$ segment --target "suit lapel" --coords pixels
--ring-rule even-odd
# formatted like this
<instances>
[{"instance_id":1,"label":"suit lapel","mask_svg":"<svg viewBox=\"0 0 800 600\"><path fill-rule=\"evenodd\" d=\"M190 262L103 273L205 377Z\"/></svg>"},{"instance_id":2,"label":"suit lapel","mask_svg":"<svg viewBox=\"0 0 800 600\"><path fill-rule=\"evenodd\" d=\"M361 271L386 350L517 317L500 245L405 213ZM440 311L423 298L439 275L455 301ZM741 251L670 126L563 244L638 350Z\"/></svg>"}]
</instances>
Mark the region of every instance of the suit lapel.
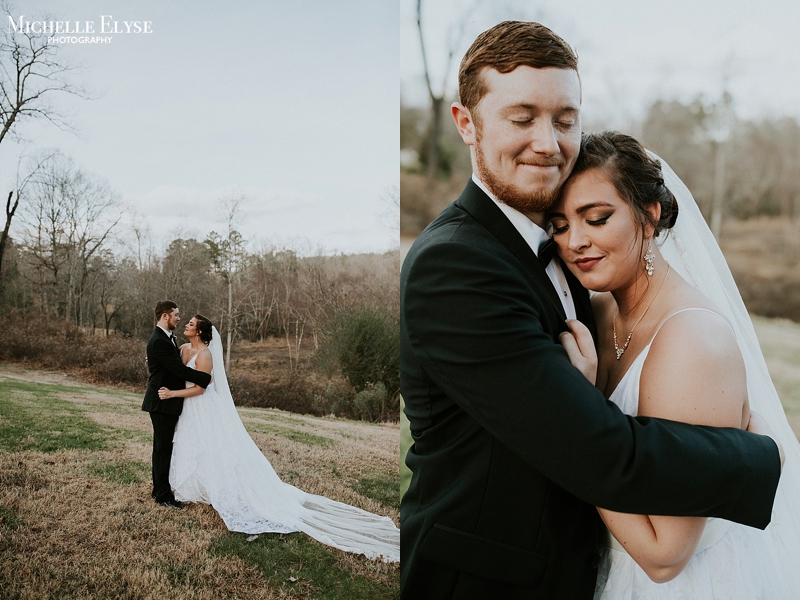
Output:
<instances>
[{"instance_id":1,"label":"suit lapel","mask_svg":"<svg viewBox=\"0 0 800 600\"><path fill-rule=\"evenodd\" d=\"M577 279L562 261L561 266L570 289L576 311L576 318L585 324L590 331L597 344L597 328L588 291L581 285ZM560 260L560 258L555 258L555 260Z\"/></svg>"},{"instance_id":2,"label":"suit lapel","mask_svg":"<svg viewBox=\"0 0 800 600\"><path fill-rule=\"evenodd\" d=\"M176 342L174 342L172 338L159 326L157 326L156 331L160 332L161 335L166 338L177 354L180 356L180 351L177 346Z\"/></svg>"},{"instance_id":3,"label":"suit lapel","mask_svg":"<svg viewBox=\"0 0 800 600\"><path fill-rule=\"evenodd\" d=\"M456 202L499 241L520 261L548 295L554 308L565 321L566 315L562 304L557 292L536 255L518 231L503 213L487 195L470 179L464 191Z\"/></svg>"}]
</instances>

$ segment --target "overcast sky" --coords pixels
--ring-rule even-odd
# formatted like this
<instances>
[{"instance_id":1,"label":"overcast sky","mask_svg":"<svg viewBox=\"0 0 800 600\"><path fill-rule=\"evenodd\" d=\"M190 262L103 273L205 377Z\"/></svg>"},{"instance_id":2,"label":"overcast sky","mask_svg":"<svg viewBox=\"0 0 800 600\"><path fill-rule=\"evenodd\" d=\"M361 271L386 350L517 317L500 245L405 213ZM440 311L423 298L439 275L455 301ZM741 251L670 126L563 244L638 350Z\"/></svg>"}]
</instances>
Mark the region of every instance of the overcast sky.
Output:
<instances>
[{"instance_id":1,"label":"overcast sky","mask_svg":"<svg viewBox=\"0 0 800 600\"><path fill-rule=\"evenodd\" d=\"M657 98L689 100L702 93L709 102L720 97L726 75L738 114L751 119L763 116L800 116L800 3L795 0L766 0L757 3L743 0L639 0L499 1L423 0L423 28L431 65L438 83L444 78L445 51L449 28L466 14L465 33L447 80L449 93L455 93L458 62L478 33L505 19L539 20L564 38L579 54L584 95L583 100L584 119L617 127L642 115L646 106ZM410 104L424 104L426 100L416 24L416 0L401 0L401 71L403 99Z\"/></svg>"},{"instance_id":2,"label":"overcast sky","mask_svg":"<svg viewBox=\"0 0 800 600\"><path fill-rule=\"evenodd\" d=\"M95 100L53 96L52 102L60 111L68 111L79 135L62 132L47 124L19 123L25 146L4 142L0 150L0 185L13 185L17 154L40 148L59 148L84 170L107 182L151 229L157 247L175 235L204 237L210 230L224 230L219 200L232 194L246 195L240 228L251 243L284 244L330 252L382 251L398 246L398 227L387 218L392 204L384 199L398 186L399 136L399 1L326 0L213 2L206 0L83 0L79 3L16 1L12 17L41 18L43 9L60 20L93 22L98 37L104 15L115 21L150 21L152 33L113 34L108 44L59 44L59 56L84 66L74 80L92 89ZM3 27L8 29L8 16L3 14Z\"/></svg>"}]
</instances>

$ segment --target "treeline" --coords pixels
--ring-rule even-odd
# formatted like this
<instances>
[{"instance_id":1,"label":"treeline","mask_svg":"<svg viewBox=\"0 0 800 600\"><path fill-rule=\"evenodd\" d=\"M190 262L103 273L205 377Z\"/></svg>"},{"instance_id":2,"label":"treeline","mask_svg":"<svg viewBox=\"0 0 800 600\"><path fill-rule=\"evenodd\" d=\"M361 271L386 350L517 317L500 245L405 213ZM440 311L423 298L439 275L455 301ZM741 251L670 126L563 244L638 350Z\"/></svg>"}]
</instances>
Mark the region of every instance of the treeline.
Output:
<instances>
[{"instance_id":1,"label":"treeline","mask_svg":"<svg viewBox=\"0 0 800 600\"><path fill-rule=\"evenodd\" d=\"M318 347L319 338L333 315L346 311L380 307L391 314L398 313L399 253L319 256L302 257L291 249L266 248L243 254L235 268L228 271L219 269L215 261L215 246L211 239L178 238L170 242L163 255L149 254L142 261L130 256L117 256L108 248L85 260L79 251L63 243L54 248L56 254L75 254L70 260L79 264L63 269L49 269L32 248L10 241L2 276L2 306L4 310L16 310L58 317L99 334L121 334L144 339L150 335L154 324L153 307L158 299L170 298L179 304L184 316L199 312L212 320L225 340L231 332L235 340L259 341L269 337L288 337L293 348L309 336Z\"/></svg>"},{"instance_id":2,"label":"treeline","mask_svg":"<svg viewBox=\"0 0 800 600\"><path fill-rule=\"evenodd\" d=\"M640 138L647 147L664 158L688 186L706 216L713 218L715 195L724 215L739 219L747 219L758 216L780 216L794 219L800 217L800 123L791 117L751 119L740 119L726 98L716 103L708 103L698 98L689 103L657 101L651 105L644 120L632 125L632 133Z\"/></svg>"}]
</instances>

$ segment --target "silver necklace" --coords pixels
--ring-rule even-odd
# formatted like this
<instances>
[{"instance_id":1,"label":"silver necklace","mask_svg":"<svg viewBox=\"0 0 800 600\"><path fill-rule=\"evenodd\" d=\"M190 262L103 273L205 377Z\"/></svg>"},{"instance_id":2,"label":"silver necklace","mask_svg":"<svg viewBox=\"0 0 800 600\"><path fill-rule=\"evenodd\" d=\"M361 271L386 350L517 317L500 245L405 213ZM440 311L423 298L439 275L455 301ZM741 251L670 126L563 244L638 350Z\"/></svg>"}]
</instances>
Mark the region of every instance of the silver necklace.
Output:
<instances>
[{"instance_id":1,"label":"silver necklace","mask_svg":"<svg viewBox=\"0 0 800 600\"><path fill-rule=\"evenodd\" d=\"M613 336L614 346L616 354L616 359L619 361L628 347L630 340L635 329L647 313L662 289L670 271L671 265L668 265L668 268L658 290L644 312L636 322L628 334L625 342L621 349L618 345L618 341L615 322L616 318L619 314L619 309L612 322Z\"/></svg>"}]
</instances>

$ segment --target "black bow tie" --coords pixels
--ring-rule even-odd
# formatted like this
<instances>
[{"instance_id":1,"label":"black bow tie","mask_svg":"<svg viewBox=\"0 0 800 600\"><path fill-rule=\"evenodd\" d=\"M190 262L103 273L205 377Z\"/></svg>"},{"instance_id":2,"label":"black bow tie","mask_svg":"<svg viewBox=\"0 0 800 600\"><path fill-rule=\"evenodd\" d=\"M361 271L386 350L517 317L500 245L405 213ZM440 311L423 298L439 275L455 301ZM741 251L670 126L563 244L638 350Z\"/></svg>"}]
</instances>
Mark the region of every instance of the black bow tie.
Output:
<instances>
[{"instance_id":1,"label":"black bow tie","mask_svg":"<svg viewBox=\"0 0 800 600\"><path fill-rule=\"evenodd\" d=\"M537 257L545 269L557 252L557 244L550 238L542 244L539 248Z\"/></svg>"}]
</instances>

